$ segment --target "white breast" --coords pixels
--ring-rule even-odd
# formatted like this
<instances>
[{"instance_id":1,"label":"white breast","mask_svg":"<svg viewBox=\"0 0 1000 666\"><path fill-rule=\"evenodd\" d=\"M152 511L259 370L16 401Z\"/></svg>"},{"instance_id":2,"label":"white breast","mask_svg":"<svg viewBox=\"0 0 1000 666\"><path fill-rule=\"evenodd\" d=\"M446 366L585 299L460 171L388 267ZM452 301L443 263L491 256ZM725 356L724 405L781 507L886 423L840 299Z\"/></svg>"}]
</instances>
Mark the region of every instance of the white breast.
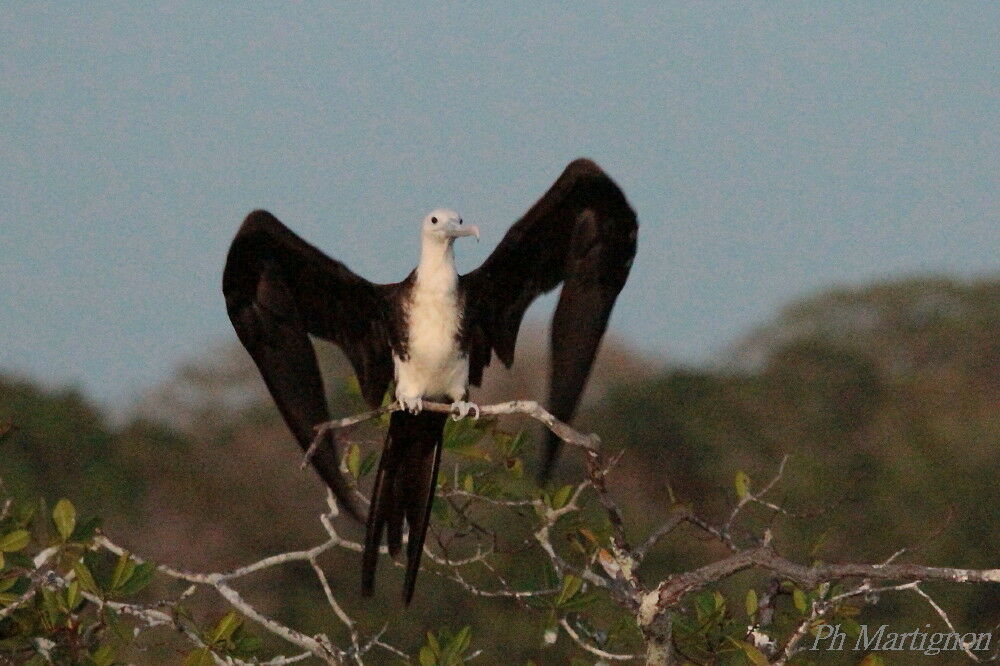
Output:
<instances>
[{"instance_id":1,"label":"white breast","mask_svg":"<svg viewBox=\"0 0 1000 666\"><path fill-rule=\"evenodd\" d=\"M409 326L409 355L431 365L436 365L446 362L456 354L459 321L456 294L452 292L423 289L414 289L408 320Z\"/></svg>"},{"instance_id":2,"label":"white breast","mask_svg":"<svg viewBox=\"0 0 1000 666\"><path fill-rule=\"evenodd\" d=\"M425 280L415 282L407 310L407 360L394 359L397 385L397 396L447 399L454 401L463 399L467 388L468 374L468 361L461 352L458 341L460 318L456 281Z\"/></svg>"}]
</instances>

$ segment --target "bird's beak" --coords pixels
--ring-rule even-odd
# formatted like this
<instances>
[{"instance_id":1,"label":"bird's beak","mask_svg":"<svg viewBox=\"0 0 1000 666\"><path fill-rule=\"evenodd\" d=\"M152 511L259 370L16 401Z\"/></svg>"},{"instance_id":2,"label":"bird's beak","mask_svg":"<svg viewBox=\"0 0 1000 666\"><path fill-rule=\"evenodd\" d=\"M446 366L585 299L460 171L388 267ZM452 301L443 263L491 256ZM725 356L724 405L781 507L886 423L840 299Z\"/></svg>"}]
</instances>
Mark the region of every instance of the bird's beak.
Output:
<instances>
[{"instance_id":1,"label":"bird's beak","mask_svg":"<svg viewBox=\"0 0 1000 666\"><path fill-rule=\"evenodd\" d=\"M446 233L449 237L474 236L478 241L480 237L480 231L478 227L474 225L466 225L462 226L458 225L453 225L448 228Z\"/></svg>"}]
</instances>

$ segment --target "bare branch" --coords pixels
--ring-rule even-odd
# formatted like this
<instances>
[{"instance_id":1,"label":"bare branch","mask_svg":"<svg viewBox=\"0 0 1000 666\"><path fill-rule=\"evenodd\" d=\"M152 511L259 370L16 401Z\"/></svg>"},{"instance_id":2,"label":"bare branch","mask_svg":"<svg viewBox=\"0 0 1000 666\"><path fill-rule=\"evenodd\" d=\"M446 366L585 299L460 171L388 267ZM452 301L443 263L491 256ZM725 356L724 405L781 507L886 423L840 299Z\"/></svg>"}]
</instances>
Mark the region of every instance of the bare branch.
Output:
<instances>
[{"instance_id":1,"label":"bare branch","mask_svg":"<svg viewBox=\"0 0 1000 666\"><path fill-rule=\"evenodd\" d=\"M775 511L785 513L784 509L762 499L776 484L783 476L785 467L790 457L786 453L783 457L779 465L778 471L760 491L756 493L747 492L741 497L728 518L721 528L720 532L724 540L729 544L733 543L730 533L732 525L741 511L747 504L754 503L759 503Z\"/></svg>"},{"instance_id":2,"label":"bare branch","mask_svg":"<svg viewBox=\"0 0 1000 666\"><path fill-rule=\"evenodd\" d=\"M914 584L912 588L917 594L926 600L929 604L941 618L952 633L959 637L958 641L964 653L973 661L980 662L980 658L972 652L970 644L965 641L956 630L948 615L935 600L920 588L919 585Z\"/></svg>"},{"instance_id":3,"label":"bare branch","mask_svg":"<svg viewBox=\"0 0 1000 666\"><path fill-rule=\"evenodd\" d=\"M640 544L633 552L633 556L639 565L645 557L648 551L658 543L660 539L669 534L682 523L688 521L692 516L690 508L682 506L672 508L671 514L667 521L651 534L644 543Z\"/></svg>"},{"instance_id":4,"label":"bare branch","mask_svg":"<svg viewBox=\"0 0 1000 666\"><path fill-rule=\"evenodd\" d=\"M634 618L646 642L644 655L616 653L603 649L604 640L562 614L558 624L581 650L607 661L643 661L652 666L674 665L673 618L686 596L752 568L770 573L770 584L757 604L756 622L747 635L764 649L776 665L783 666L803 649L800 645L816 622L838 610L838 604L859 597L870 603L878 594L911 590L923 598L955 634L949 615L919 586L926 581L947 581L955 583L1000 583L1000 569L962 569L896 563L909 549L900 549L879 564L840 563L805 566L782 557L773 545L770 531L733 538L734 527L747 505L757 504L772 512L794 515L765 497L783 477L789 456L783 457L774 476L757 491L744 493L721 526L707 522L686 505L674 504L664 522L636 547L630 545L622 512L609 491L608 476L618 457L605 458L599 437L574 430L533 401L513 401L479 407L481 416L522 415L536 420L585 457L586 474L558 504L534 495L527 498L489 497L459 488L457 465L452 486L438 490L459 518L447 531L432 532L437 542L423 546L429 571L451 581L473 596L484 598L508 598L528 609L527 599L560 594L571 573L607 595ZM363 656L376 648L405 659L408 654L383 639L388 624L375 633L363 631L339 601L318 559L330 549L362 553L363 544L341 536L334 524L340 510L329 492L328 510L319 517L328 538L311 548L275 554L225 572L189 572L159 564L160 574L191 584L178 600L148 607L86 596L96 604L130 615L147 627L174 626L198 648L208 648L216 664L244 664L207 646L197 632L160 608L173 607L198 587L211 588L235 610L302 652L262 663L278 666L316 657L327 664L364 664ZM244 599L234 585L251 574L294 562L308 562L334 616L347 631L349 644L337 646L325 635L308 636L265 615ZM494 555L504 551L503 542L476 511L481 507L508 512L525 520L531 536L523 535L516 548L543 560L564 584L538 589L515 589L496 565ZM691 570L678 572L650 587L636 573L649 552L683 523L691 524L726 547L727 556ZM578 520L592 489L610 526L610 541L590 536L594 547L583 547L584 559L562 555L554 542L557 523ZM818 589L809 612L779 643L758 631L759 626L773 626L776 601L785 580L807 590ZM52 569L63 545L42 549L34 558L29 589L0 610L0 620L27 604L43 588L66 585L74 573L62 578ZM399 409L394 404L318 425L316 437L303 458L304 466L329 432L340 438L343 430ZM127 552L101 534L93 545L121 556ZM438 413L451 413L450 404L427 402L423 409ZM830 582L851 581L847 590L828 597ZM971 659L982 661L964 641L960 646ZM7 501L0 510L5 515L11 506Z\"/></svg>"},{"instance_id":5,"label":"bare branch","mask_svg":"<svg viewBox=\"0 0 1000 666\"><path fill-rule=\"evenodd\" d=\"M592 645L582 638L571 626L564 616L560 621L560 625L577 645L586 651L601 658L616 661L634 661L642 658L642 655L628 654L618 654L605 651Z\"/></svg>"},{"instance_id":6,"label":"bare branch","mask_svg":"<svg viewBox=\"0 0 1000 666\"><path fill-rule=\"evenodd\" d=\"M543 424L565 443L590 450L597 450L600 446L600 439L595 435L586 435L579 432L557 418L534 401L517 400L492 405L480 406L480 416L514 415L519 414L531 417ZM389 405L353 416L327 422L316 426L319 433L348 427L400 409L396 401ZM428 402L424 401L422 405L423 410L432 412L449 414L453 412L450 404L444 403Z\"/></svg>"},{"instance_id":7,"label":"bare branch","mask_svg":"<svg viewBox=\"0 0 1000 666\"><path fill-rule=\"evenodd\" d=\"M664 608L676 605L679 600L689 593L710 584L726 579L734 574L752 567L760 568L774 573L810 589L823 582L853 578L912 581L940 580L961 583L1000 583L1000 569L975 570L971 569L932 567L910 564L858 564L854 563L818 565L806 567L779 556L768 542L761 546L742 551L724 559L691 571L675 575L658 585L659 603Z\"/></svg>"}]
</instances>

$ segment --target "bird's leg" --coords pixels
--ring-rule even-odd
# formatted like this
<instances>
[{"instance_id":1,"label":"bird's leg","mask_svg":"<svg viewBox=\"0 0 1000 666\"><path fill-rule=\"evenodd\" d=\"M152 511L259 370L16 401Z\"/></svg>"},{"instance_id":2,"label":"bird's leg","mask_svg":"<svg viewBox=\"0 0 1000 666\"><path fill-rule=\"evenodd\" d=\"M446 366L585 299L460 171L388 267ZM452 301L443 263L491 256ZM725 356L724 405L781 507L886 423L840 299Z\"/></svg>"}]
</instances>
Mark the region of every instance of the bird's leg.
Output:
<instances>
[{"instance_id":1,"label":"bird's leg","mask_svg":"<svg viewBox=\"0 0 1000 666\"><path fill-rule=\"evenodd\" d=\"M421 412L423 408L422 402L422 398L420 394L412 395L405 395L397 393L396 398L402 409L412 414L417 414Z\"/></svg>"},{"instance_id":2,"label":"bird's leg","mask_svg":"<svg viewBox=\"0 0 1000 666\"><path fill-rule=\"evenodd\" d=\"M465 418L472 410L474 420L478 420L480 416L480 407L474 403L460 400L452 403L451 408L451 416L453 420L457 421Z\"/></svg>"}]
</instances>

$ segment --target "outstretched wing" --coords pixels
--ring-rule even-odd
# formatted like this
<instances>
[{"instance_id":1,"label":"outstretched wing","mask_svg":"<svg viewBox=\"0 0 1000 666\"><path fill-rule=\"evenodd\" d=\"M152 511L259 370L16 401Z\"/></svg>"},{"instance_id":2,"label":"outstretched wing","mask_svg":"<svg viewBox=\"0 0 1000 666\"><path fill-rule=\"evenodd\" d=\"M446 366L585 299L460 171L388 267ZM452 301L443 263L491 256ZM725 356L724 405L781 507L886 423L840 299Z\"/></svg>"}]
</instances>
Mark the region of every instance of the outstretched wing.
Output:
<instances>
[{"instance_id":1,"label":"outstretched wing","mask_svg":"<svg viewBox=\"0 0 1000 666\"><path fill-rule=\"evenodd\" d=\"M573 416L618 293L626 282L636 249L637 219L619 187L593 162L582 158L571 162L550 189L511 229L483 265L459 280L467 303L463 323L463 342L470 359L470 380L478 386L493 351L508 368L512 364L517 334L524 312L537 296L564 284L551 328L552 353L549 410L563 421ZM547 478L558 455L559 441L550 433L540 475Z\"/></svg>"},{"instance_id":2,"label":"outstretched wing","mask_svg":"<svg viewBox=\"0 0 1000 666\"><path fill-rule=\"evenodd\" d=\"M332 341L341 347L353 365L365 400L374 407L379 405L393 374L391 347L394 334L388 293L396 286L370 283L304 241L267 211L255 211L245 219L230 248L223 276L223 289L230 318L240 339L256 363L286 423L301 446L308 449L315 435L314 426L330 419L315 353L307 334ZM334 436L329 434L312 456L312 463L347 511L360 520L360 514L347 484L339 472L339 457Z\"/></svg>"}]
</instances>

